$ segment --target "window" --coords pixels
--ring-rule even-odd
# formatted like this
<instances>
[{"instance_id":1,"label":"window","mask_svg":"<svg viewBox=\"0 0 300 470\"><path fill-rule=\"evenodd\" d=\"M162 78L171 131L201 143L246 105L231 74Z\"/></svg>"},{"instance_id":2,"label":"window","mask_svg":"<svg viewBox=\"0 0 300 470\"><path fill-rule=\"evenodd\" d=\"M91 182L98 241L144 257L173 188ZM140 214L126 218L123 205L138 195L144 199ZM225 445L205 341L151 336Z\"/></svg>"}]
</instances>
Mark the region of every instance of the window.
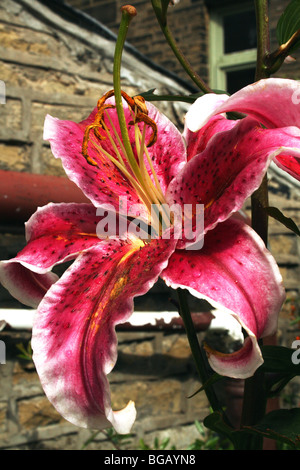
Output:
<instances>
[{"instance_id":1,"label":"window","mask_svg":"<svg viewBox=\"0 0 300 470\"><path fill-rule=\"evenodd\" d=\"M246 85L254 81L255 76L256 58L256 24L255 11L252 3L241 6L236 5L223 8L215 9L210 12L210 58L210 86L214 89L225 90L231 94Z\"/></svg>"}]
</instances>

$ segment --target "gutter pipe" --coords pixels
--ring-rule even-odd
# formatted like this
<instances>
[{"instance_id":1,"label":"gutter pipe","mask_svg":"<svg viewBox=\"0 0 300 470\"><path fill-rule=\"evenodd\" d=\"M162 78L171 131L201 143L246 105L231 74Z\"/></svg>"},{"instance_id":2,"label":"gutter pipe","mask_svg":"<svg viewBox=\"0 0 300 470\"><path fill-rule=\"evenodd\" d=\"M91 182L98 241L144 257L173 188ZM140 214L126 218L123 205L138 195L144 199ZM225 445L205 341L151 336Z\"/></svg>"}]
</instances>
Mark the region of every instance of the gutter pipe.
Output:
<instances>
[{"instance_id":1,"label":"gutter pipe","mask_svg":"<svg viewBox=\"0 0 300 470\"><path fill-rule=\"evenodd\" d=\"M65 202L66 203L72 202L83 203L90 202L76 185L66 177L24 173L12 171L0 170L0 228L2 232L5 227L21 227L39 207L46 205L50 202L59 203Z\"/></svg>"}]
</instances>

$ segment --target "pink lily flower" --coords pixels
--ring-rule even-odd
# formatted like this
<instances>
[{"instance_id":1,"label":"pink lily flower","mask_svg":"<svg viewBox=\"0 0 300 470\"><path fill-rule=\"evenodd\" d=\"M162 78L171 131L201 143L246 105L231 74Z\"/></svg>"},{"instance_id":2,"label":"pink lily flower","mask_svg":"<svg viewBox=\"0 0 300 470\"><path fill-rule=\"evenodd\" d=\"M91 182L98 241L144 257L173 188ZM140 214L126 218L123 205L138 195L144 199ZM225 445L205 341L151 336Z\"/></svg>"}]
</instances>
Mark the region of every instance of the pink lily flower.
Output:
<instances>
[{"instance_id":1,"label":"pink lily flower","mask_svg":"<svg viewBox=\"0 0 300 470\"><path fill-rule=\"evenodd\" d=\"M299 155L300 138L289 127L275 139L273 130L262 129L256 120L247 117L234 125L226 121L225 129L206 142L202 132L202 149L188 156L183 137L173 124L151 104L137 100L124 102L126 126L134 162L125 146L114 102L103 100L85 121L77 123L46 116L44 138L50 142L54 157L61 159L68 177L77 184L92 204L51 204L39 209L26 224L27 246L13 259L0 263L0 281L16 298L31 306L38 306L32 333L33 358L46 395L61 414L75 425L100 429L111 425L120 433L128 433L137 415L132 401L123 410L113 411L111 406L108 376L117 359L117 343L115 326L128 320L133 310L134 298L147 292L160 276L172 288L187 288L196 297L206 299L214 306L233 316L247 334L243 347L233 354L226 355L207 349L210 365L222 375L245 378L251 376L263 361L257 340L276 331L277 319L284 297L281 277L275 261L255 232L235 215L252 192L258 188L272 158L280 152ZM173 236L174 218L167 238L149 215L152 204L188 205L204 207L204 228L195 232L193 241ZM134 205L140 208L140 215L146 223L154 223L157 236L144 239L129 231L113 238L99 234L97 208L115 211L119 217L128 214ZM75 260L58 281L51 272L54 265ZM204 244L200 250L197 244L204 232ZM127 202L120 207L121 196ZM220 130L219 123L216 119L216 130Z\"/></svg>"},{"instance_id":2,"label":"pink lily flower","mask_svg":"<svg viewBox=\"0 0 300 470\"><path fill-rule=\"evenodd\" d=\"M192 141L193 151L190 155L201 150L201 146L205 145L203 138L207 142L215 133L235 126L239 122L227 120L223 113L234 112L246 114L268 129L273 129L274 139L284 138L285 132L295 137L299 136L300 120L300 83L294 80L275 78L268 78L247 86L230 96L223 94L207 94L197 99L190 108L186 116L186 123L185 132L187 140ZM300 156L284 152L274 156L274 163L295 178L300 181ZM200 148L196 149L199 143Z\"/></svg>"}]
</instances>

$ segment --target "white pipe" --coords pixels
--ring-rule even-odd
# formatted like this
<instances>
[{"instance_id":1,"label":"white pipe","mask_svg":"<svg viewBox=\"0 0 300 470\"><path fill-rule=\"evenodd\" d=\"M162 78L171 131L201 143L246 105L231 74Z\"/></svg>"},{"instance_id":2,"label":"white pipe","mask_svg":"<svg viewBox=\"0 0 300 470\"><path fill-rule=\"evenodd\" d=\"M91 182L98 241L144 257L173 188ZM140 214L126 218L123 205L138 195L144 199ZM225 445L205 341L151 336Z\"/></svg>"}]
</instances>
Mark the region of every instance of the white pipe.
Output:
<instances>
[{"instance_id":1,"label":"white pipe","mask_svg":"<svg viewBox=\"0 0 300 470\"><path fill-rule=\"evenodd\" d=\"M145 325L155 326L159 322L163 329L163 324L168 325L174 321L180 319L180 314L176 311L135 311L130 317L126 323L128 323L133 327L141 327ZM0 309L0 331L7 325L16 330L31 330L33 325L33 320L36 310L28 309L7 309ZM240 324L235 319L229 315L216 309L213 312L214 317L210 324L209 330L211 331L223 329L227 330L229 335L235 339L240 339L243 337Z\"/></svg>"},{"instance_id":2,"label":"white pipe","mask_svg":"<svg viewBox=\"0 0 300 470\"><path fill-rule=\"evenodd\" d=\"M4 328L7 325L14 329L31 329L33 324L33 320L36 310L26 309L0 309L0 330ZM163 320L164 324L169 324L172 320L180 318L178 312L174 311L164 311L160 312L152 311L140 311L133 313L128 321L131 325L137 327L137 326L150 325L148 324L155 326L156 322Z\"/></svg>"},{"instance_id":3,"label":"white pipe","mask_svg":"<svg viewBox=\"0 0 300 470\"><path fill-rule=\"evenodd\" d=\"M35 310L27 309L0 309L0 330L4 328L7 325L14 329L31 329L32 327Z\"/></svg>"}]
</instances>

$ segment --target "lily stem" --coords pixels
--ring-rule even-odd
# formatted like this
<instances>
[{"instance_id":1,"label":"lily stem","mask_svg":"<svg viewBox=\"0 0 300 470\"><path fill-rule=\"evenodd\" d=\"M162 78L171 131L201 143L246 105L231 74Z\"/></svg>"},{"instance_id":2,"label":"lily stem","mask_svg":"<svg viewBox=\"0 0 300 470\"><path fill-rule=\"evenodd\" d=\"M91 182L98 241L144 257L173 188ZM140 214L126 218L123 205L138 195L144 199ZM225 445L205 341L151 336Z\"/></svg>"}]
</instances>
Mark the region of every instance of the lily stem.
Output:
<instances>
[{"instance_id":1,"label":"lily stem","mask_svg":"<svg viewBox=\"0 0 300 470\"><path fill-rule=\"evenodd\" d=\"M264 375L260 367L252 377L245 380L243 409L242 413L241 426L250 426L255 424L262 419L265 413L267 400L266 393L264 387ZM266 59L269 54L269 27L268 0L255 0L257 31L257 39L258 43L257 52L256 81L268 77L269 73L266 64ZM263 179L261 185L253 194L251 198L252 227L261 238L267 247L268 241L268 216L265 209L268 207L268 181L266 175ZM263 439L259 436L246 433L239 444L241 449L250 449L255 450L262 449L263 443Z\"/></svg>"},{"instance_id":2,"label":"lily stem","mask_svg":"<svg viewBox=\"0 0 300 470\"><path fill-rule=\"evenodd\" d=\"M160 0L152 0L152 5L157 18L158 22L165 37L174 54L185 71L192 80L197 86L201 90L205 93L212 93L212 91L209 87L203 80L196 72L191 65L177 44L167 24L166 15L166 10L164 13Z\"/></svg>"},{"instance_id":3,"label":"lily stem","mask_svg":"<svg viewBox=\"0 0 300 470\"><path fill-rule=\"evenodd\" d=\"M256 17L257 41L257 49L256 72L256 80L258 80L269 77L269 71L266 63L270 53L269 17L268 8L268 0L254 0L255 5Z\"/></svg>"},{"instance_id":4,"label":"lily stem","mask_svg":"<svg viewBox=\"0 0 300 470\"><path fill-rule=\"evenodd\" d=\"M179 312L184 324L185 329L195 364L196 368L202 384L205 384L209 378L209 375L206 366L206 359L200 346L195 328L192 319L187 299L187 294L185 290L178 288L177 292L179 303ZM212 387L209 386L205 388L205 392L211 407L213 411L217 411L222 412L222 408L216 395Z\"/></svg>"},{"instance_id":5,"label":"lily stem","mask_svg":"<svg viewBox=\"0 0 300 470\"><path fill-rule=\"evenodd\" d=\"M126 5L121 8L122 14L118 35L115 48L113 72L113 78L115 102L124 147L129 161L134 173L140 175L140 170L133 153L128 134L126 121L123 107L121 89L121 81L120 77L121 73L121 64L122 54L130 22L137 13L135 8L130 5Z\"/></svg>"}]
</instances>

